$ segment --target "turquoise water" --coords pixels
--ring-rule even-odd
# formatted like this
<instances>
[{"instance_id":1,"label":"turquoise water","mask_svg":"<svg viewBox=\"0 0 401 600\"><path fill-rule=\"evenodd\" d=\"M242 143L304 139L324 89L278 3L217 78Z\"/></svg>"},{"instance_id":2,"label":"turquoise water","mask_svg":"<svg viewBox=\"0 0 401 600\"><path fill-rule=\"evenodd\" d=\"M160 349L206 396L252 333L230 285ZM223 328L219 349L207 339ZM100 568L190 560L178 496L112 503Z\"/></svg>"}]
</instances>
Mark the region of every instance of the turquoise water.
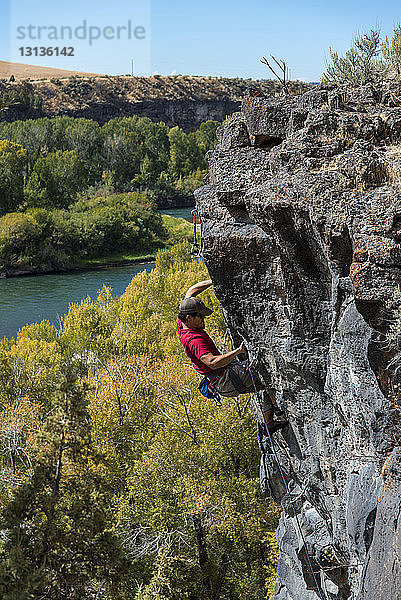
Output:
<instances>
[{"instance_id":1,"label":"turquoise water","mask_svg":"<svg viewBox=\"0 0 401 600\"><path fill-rule=\"evenodd\" d=\"M173 209L165 209L158 211L162 214L166 214L177 218L183 218L187 220L192 222L193 219L192 214L193 209L194 211L194 206L189 208Z\"/></svg>"},{"instance_id":2,"label":"turquoise water","mask_svg":"<svg viewBox=\"0 0 401 600\"><path fill-rule=\"evenodd\" d=\"M47 319L55 325L59 326L60 318L67 312L69 303L76 303L87 297L96 298L98 292L105 284L113 289L113 295L118 296L123 293L134 275L142 270L151 271L154 267L154 263L147 263L95 271L76 272L70 273L0 279L0 338L15 336L18 330L26 324Z\"/></svg>"}]
</instances>

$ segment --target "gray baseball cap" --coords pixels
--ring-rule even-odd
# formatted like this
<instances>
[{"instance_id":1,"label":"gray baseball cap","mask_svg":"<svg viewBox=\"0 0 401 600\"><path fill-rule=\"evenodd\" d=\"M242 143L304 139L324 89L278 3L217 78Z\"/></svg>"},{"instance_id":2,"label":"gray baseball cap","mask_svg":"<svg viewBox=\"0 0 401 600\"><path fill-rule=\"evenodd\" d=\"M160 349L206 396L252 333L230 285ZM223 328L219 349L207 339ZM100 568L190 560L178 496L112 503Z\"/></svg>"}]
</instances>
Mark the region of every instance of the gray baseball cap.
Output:
<instances>
[{"instance_id":1,"label":"gray baseball cap","mask_svg":"<svg viewBox=\"0 0 401 600\"><path fill-rule=\"evenodd\" d=\"M185 313L187 314L196 313L200 314L204 316L210 316L213 312L211 309L207 308L203 302L199 299L195 297L190 297L184 299L179 306L179 312Z\"/></svg>"}]
</instances>

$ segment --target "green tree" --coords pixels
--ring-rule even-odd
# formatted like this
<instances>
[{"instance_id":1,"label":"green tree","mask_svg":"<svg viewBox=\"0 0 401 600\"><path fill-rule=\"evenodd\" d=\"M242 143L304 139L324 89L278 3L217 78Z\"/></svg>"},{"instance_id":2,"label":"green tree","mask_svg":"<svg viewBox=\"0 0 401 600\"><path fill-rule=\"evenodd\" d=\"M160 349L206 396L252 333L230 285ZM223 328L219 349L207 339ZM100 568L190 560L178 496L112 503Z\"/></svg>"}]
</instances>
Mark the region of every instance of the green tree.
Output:
<instances>
[{"instance_id":1,"label":"green tree","mask_svg":"<svg viewBox=\"0 0 401 600\"><path fill-rule=\"evenodd\" d=\"M100 126L96 122L88 119L76 118L70 118L63 132L63 142L66 150L74 150L78 155L86 164L89 174L89 180L93 182L100 181L103 168L103 162L101 156L102 143Z\"/></svg>"},{"instance_id":2,"label":"green tree","mask_svg":"<svg viewBox=\"0 0 401 600\"><path fill-rule=\"evenodd\" d=\"M68 207L75 198L78 192L87 187L89 181L87 168L84 162L75 151L65 151L57 150L44 157L39 158L34 165L26 190L26 197L28 206L49 208L52 207Z\"/></svg>"},{"instance_id":3,"label":"green tree","mask_svg":"<svg viewBox=\"0 0 401 600\"><path fill-rule=\"evenodd\" d=\"M0 138L23 146L26 150L26 197L29 207L54 207L65 208L75 199L76 193L91 186L96 190L125 192L133 190L165 195L180 194L188 196L200 185L207 169L205 153L214 147L216 142L215 133L218 123L214 121L203 122L196 132L186 133L177 127L170 129L163 123L155 123L144 117L121 117L112 119L101 127L95 122L87 119L61 116L52 118L31 119L9 123L0 123Z\"/></svg>"},{"instance_id":4,"label":"green tree","mask_svg":"<svg viewBox=\"0 0 401 600\"><path fill-rule=\"evenodd\" d=\"M196 134L192 132L187 134L177 126L170 129L168 135L170 142L170 169L175 177L185 176L196 170L199 166L203 166L204 162L204 153L198 144Z\"/></svg>"},{"instance_id":5,"label":"green tree","mask_svg":"<svg viewBox=\"0 0 401 600\"><path fill-rule=\"evenodd\" d=\"M161 217L152 201L143 194L134 192L125 194L111 194L107 196L84 197L71 207L71 211L69 216L70 222L77 235L75 246L80 255L84 254L83 250L85 247L85 254L90 256L125 250L146 250L158 245L166 236ZM92 230L92 240L85 239L90 229Z\"/></svg>"},{"instance_id":6,"label":"green tree","mask_svg":"<svg viewBox=\"0 0 401 600\"><path fill-rule=\"evenodd\" d=\"M29 173L34 164L39 157L46 154L52 149L53 141L53 134L52 132L54 119L41 118L39 119L29 119L25 121L15 121L11 123L0 123L0 137L22 145L27 150L28 166Z\"/></svg>"},{"instance_id":7,"label":"green tree","mask_svg":"<svg viewBox=\"0 0 401 600\"><path fill-rule=\"evenodd\" d=\"M142 144L142 152L140 170L138 176L134 177L134 182L142 186L157 186L160 175L168 169L169 161L169 148L168 127L163 123L155 123L146 117L138 120L137 128Z\"/></svg>"},{"instance_id":8,"label":"green tree","mask_svg":"<svg viewBox=\"0 0 401 600\"><path fill-rule=\"evenodd\" d=\"M130 183L139 186L156 186L160 174L168 168L169 152L168 127L162 123L153 123L149 118L133 117L112 119L102 127L102 134L104 141L104 160L108 170L112 172L116 186L120 187Z\"/></svg>"},{"instance_id":9,"label":"green tree","mask_svg":"<svg viewBox=\"0 0 401 600\"><path fill-rule=\"evenodd\" d=\"M45 596L57 600L77 600L87 596L91 589L101 583L107 582L107 588L118 580L127 566L118 540L111 531L106 517L108 500L101 482L100 467L102 459L91 450L90 424L86 408L85 390L77 384L71 372L67 372L58 392L55 396L53 410L44 425L38 442L40 446L31 478L20 487L1 515L1 526L7 538L0 551L0 596L5 600L26 600Z\"/></svg>"},{"instance_id":10,"label":"green tree","mask_svg":"<svg viewBox=\"0 0 401 600\"><path fill-rule=\"evenodd\" d=\"M161 216L152 201L143 194L135 192L127 194L84 195L68 209L29 208L27 213L8 213L0 223L0 259L4 266L14 267L23 264L28 264L34 267L46 265L53 268L66 267L79 260L119 253L154 253L159 247L178 239L184 239L190 237L190 225L182 220Z\"/></svg>"},{"instance_id":11,"label":"green tree","mask_svg":"<svg viewBox=\"0 0 401 600\"><path fill-rule=\"evenodd\" d=\"M42 231L40 226L32 216L22 213L8 213L0 219L0 265L7 266L22 264L33 264L37 251L37 246L41 237Z\"/></svg>"},{"instance_id":12,"label":"green tree","mask_svg":"<svg viewBox=\"0 0 401 600\"><path fill-rule=\"evenodd\" d=\"M209 120L200 124L199 129L195 132L197 141L201 149L205 154L208 150L212 150L216 145L217 142L216 133L217 128L221 125L218 121Z\"/></svg>"},{"instance_id":13,"label":"green tree","mask_svg":"<svg viewBox=\"0 0 401 600\"><path fill-rule=\"evenodd\" d=\"M104 143L104 160L108 171L112 177L112 183L117 189L121 189L123 185L129 183L140 170L140 160L141 156L140 147L140 142L135 131L121 134L115 133L107 136Z\"/></svg>"},{"instance_id":14,"label":"green tree","mask_svg":"<svg viewBox=\"0 0 401 600\"><path fill-rule=\"evenodd\" d=\"M17 209L23 201L24 174L26 167L27 154L25 149L21 145L5 140L0 140L0 216L8 212L11 212Z\"/></svg>"}]
</instances>

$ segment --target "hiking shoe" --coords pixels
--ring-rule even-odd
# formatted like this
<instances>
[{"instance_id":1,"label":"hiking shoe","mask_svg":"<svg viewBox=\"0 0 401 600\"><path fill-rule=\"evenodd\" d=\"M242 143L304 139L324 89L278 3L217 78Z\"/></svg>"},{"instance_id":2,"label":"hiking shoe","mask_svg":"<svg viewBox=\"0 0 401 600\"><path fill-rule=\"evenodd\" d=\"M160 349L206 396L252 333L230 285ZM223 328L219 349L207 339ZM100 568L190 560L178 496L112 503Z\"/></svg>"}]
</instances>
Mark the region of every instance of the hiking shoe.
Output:
<instances>
[{"instance_id":1,"label":"hiking shoe","mask_svg":"<svg viewBox=\"0 0 401 600\"><path fill-rule=\"evenodd\" d=\"M267 427L269 432L272 436L275 432L288 426L289 425L289 421L285 420L281 421L274 421L269 423Z\"/></svg>"}]
</instances>

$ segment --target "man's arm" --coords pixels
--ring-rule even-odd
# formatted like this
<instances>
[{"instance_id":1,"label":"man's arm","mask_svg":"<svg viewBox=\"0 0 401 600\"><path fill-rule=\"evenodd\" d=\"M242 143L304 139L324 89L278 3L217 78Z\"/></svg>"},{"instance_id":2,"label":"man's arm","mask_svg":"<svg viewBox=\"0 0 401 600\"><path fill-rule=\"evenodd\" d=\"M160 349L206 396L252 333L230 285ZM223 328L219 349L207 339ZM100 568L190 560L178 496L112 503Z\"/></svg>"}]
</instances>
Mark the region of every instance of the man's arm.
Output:
<instances>
[{"instance_id":1,"label":"man's arm","mask_svg":"<svg viewBox=\"0 0 401 600\"><path fill-rule=\"evenodd\" d=\"M214 355L210 352L205 354L200 357L200 360L208 367L213 370L219 369L226 366L232 362L239 354L246 352L246 349L242 343L241 346L236 349L224 354L220 355Z\"/></svg>"},{"instance_id":2,"label":"man's arm","mask_svg":"<svg viewBox=\"0 0 401 600\"><path fill-rule=\"evenodd\" d=\"M185 298L193 297L196 296L208 288L212 285L212 281L210 279L208 280L202 281L197 283L190 287L186 293Z\"/></svg>"}]
</instances>

